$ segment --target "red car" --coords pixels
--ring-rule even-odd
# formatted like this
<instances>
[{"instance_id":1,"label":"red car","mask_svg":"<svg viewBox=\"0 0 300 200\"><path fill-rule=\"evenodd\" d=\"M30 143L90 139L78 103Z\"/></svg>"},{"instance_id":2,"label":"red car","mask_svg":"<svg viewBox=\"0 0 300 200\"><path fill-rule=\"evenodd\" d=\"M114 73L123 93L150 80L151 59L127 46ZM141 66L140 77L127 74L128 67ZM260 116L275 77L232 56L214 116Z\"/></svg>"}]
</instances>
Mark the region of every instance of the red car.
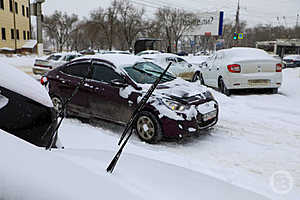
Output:
<instances>
[{"instance_id":1,"label":"red car","mask_svg":"<svg viewBox=\"0 0 300 200\"><path fill-rule=\"evenodd\" d=\"M52 99L55 109L60 110L64 101L71 95L75 88L85 76L86 82L79 90L66 109L68 115L79 116L85 118L96 118L120 124L126 124L129 120L132 113L146 91L151 86L164 70L160 66L136 56L130 55L100 55L78 58L68 63L49 72L46 76L49 89L49 94ZM156 143L164 137L173 138L181 138L212 126L216 124L218 119L218 105L211 93L198 83L188 82L176 77L170 73L167 73L162 80L148 101L144 109L139 115L134 127L139 137L144 141L151 143Z\"/></svg>"}]
</instances>

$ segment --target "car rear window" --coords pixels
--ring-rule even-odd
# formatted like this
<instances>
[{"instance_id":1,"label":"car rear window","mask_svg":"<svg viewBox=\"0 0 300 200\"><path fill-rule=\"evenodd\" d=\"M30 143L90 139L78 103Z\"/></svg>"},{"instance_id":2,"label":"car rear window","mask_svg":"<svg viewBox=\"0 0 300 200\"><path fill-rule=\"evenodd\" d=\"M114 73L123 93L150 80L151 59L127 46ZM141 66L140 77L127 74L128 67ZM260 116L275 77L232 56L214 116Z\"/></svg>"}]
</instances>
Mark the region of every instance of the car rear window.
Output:
<instances>
[{"instance_id":1,"label":"car rear window","mask_svg":"<svg viewBox=\"0 0 300 200\"><path fill-rule=\"evenodd\" d=\"M57 61L63 56L59 55L52 55L48 57L47 60L52 60Z\"/></svg>"}]
</instances>

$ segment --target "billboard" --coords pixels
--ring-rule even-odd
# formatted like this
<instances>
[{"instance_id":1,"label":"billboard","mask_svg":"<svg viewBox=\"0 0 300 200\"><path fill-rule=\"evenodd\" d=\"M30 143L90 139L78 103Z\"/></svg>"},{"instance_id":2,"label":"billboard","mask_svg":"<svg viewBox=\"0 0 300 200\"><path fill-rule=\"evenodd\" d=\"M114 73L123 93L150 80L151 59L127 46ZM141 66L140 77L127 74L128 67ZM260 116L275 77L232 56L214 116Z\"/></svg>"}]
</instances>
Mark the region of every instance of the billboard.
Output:
<instances>
[{"instance_id":1,"label":"billboard","mask_svg":"<svg viewBox=\"0 0 300 200\"><path fill-rule=\"evenodd\" d=\"M217 12L198 13L197 15L197 19L194 23L194 28L185 33L185 35L191 35L189 36L196 35L200 35L205 36L203 35L210 36L221 36L223 33L223 26L224 12L222 11L215 11Z\"/></svg>"}]
</instances>

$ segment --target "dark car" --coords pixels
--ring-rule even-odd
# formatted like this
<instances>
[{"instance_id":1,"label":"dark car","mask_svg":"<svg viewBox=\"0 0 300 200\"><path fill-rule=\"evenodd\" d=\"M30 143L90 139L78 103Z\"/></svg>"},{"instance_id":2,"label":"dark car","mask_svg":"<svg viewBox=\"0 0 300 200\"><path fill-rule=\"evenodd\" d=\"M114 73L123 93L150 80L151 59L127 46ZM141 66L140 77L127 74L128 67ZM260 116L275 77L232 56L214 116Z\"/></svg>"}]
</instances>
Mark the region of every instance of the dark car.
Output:
<instances>
[{"instance_id":1,"label":"dark car","mask_svg":"<svg viewBox=\"0 0 300 200\"><path fill-rule=\"evenodd\" d=\"M6 132L14 135L28 142L41 147L45 147L49 144L52 132L57 124L56 117L56 112L49 96L46 90L38 82L22 72L13 67L1 64L0 73L0 128Z\"/></svg>"},{"instance_id":2,"label":"dark car","mask_svg":"<svg viewBox=\"0 0 300 200\"><path fill-rule=\"evenodd\" d=\"M188 56L188 53L184 51L181 51L176 54L179 56Z\"/></svg>"},{"instance_id":3,"label":"dark car","mask_svg":"<svg viewBox=\"0 0 300 200\"><path fill-rule=\"evenodd\" d=\"M101 119L124 125L129 121L130 117L138 103L149 88L162 73L163 69L154 63L146 61L138 56L128 55L102 55L97 57L93 56L80 58L73 61L52 71L47 74L49 93L51 97L55 108L60 110L64 101L70 96L83 77L87 78L85 83L79 90L67 107L67 115L77 116L85 118L94 118ZM155 143L159 141L164 137L173 138L179 138L199 131L212 126L217 123L218 113L218 105L211 93L198 83L191 83L175 77L171 74L167 73L162 80L142 111L139 115L134 127L140 138L145 141L151 143Z\"/></svg>"},{"instance_id":4,"label":"dark car","mask_svg":"<svg viewBox=\"0 0 300 200\"><path fill-rule=\"evenodd\" d=\"M283 61L286 67L289 68L300 67L300 55L287 55L289 56L285 56L283 59Z\"/></svg>"}]
</instances>

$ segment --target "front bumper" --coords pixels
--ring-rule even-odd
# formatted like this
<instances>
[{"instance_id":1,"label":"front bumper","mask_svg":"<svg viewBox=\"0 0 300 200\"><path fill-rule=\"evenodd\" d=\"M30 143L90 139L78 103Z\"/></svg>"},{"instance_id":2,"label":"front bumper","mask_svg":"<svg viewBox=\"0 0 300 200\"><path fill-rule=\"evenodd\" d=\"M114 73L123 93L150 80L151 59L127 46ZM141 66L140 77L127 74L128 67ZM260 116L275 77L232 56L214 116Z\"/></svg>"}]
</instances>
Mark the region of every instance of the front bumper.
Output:
<instances>
[{"instance_id":1,"label":"front bumper","mask_svg":"<svg viewBox=\"0 0 300 200\"><path fill-rule=\"evenodd\" d=\"M52 70L49 66L49 68L43 67L34 66L32 69L33 70L33 74L38 75L43 75Z\"/></svg>"},{"instance_id":2,"label":"front bumper","mask_svg":"<svg viewBox=\"0 0 300 200\"><path fill-rule=\"evenodd\" d=\"M202 130L207 129L213 126L218 122L219 108L218 103L214 100L212 100L211 103L214 107L214 109L208 112L209 113L214 112L215 112L215 116L213 118L206 120L204 120L204 115L208 113L197 112L197 115L190 120L189 121L185 115L185 120L176 120L166 117L161 118L161 122L165 138L180 138L190 136L196 133L200 133L201 131ZM203 105L204 106L205 102Z\"/></svg>"}]
</instances>

